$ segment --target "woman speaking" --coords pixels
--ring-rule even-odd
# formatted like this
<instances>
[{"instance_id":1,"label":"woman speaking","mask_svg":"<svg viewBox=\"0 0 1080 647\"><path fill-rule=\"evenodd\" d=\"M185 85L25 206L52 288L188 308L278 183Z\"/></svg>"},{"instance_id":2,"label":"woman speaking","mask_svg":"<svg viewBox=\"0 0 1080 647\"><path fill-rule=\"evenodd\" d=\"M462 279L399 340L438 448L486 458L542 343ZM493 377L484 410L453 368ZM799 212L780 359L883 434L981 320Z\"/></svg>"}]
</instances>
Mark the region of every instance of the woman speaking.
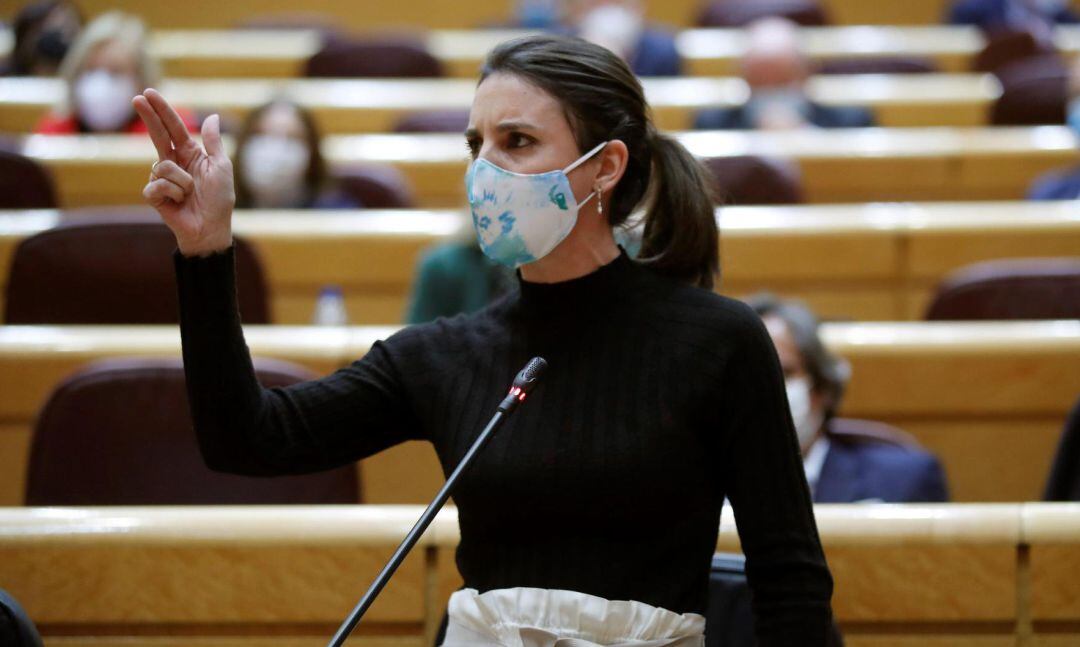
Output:
<instances>
[{"instance_id":1,"label":"woman speaking","mask_svg":"<svg viewBox=\"0 0 1080 647\"><path fill-rule=\"evenodd\" d=\"M824 645L830 622L831 578L820 546L778 360L767 332L749 307L710 291L718 266L718 234L707 182L699 163L678 143L654 129L639 81L617 55L582 40L544 36L506 41L488 56L474 97L466 139L472 159L465 180L477 236L485 254L518 270L518 287L480 312L404 329L372 347L363 359L322 379L278 389L262 389L255 379L237 312L230 221L234 200L232 166L223 149L216 115L205 120L200 147L162 96L151 89L133 100L160 155L143 194L175 234L184 360L195 428L206 461L213 469L248 475L296 474L342 466L412 438L432 442L446 474L453 469L501 400L516 371L535 355L550 362L544 382L477 460L454 493L462 531L455 561L467 587L451 596L445 646L550 644L702 646L709 571L725 496L734 507L753 599L759 645ZM612 231L641 206L644 210L644 240L636 262L616 245Z\"/></svg>"}]
</instances>

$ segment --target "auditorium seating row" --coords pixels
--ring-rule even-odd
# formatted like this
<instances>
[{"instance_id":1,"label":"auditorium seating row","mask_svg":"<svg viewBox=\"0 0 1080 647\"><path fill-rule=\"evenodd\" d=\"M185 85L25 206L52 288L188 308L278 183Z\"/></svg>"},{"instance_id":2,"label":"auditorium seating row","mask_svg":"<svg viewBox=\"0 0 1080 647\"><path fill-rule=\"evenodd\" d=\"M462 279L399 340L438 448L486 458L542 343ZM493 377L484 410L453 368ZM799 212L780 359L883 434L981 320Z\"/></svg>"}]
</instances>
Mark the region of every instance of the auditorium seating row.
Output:
<instances>
[{"instance_id":1,"label":"auditorium seating row","mask_svg":"<svg viewBox=\"0 0 1080 647\"><path fill-rule=\"evenodd\" d=\"M966 323L940 322L825 324L822 336L829 347L852 364L853 377L840 415L889 422L907 431L940 456L947 471L954 500L976 502L1039 500L1066 415L1080 389L1080 321ZM34 416L52 389L65 377L92 360L117 356L179 356L179 333L175 326L0 326L0 505L20 505ZM323 327L247 326L245 335L254 355L294 361L324 375L364 355L373 342L394 332L392 327ZM411 441L361 462L361 490L366 503L420 503L430 498L444 478L429 444Z\"/></svg>"},{"instance_id":2,"label":"auditorium seating row","mask_svg":"<svg viewBox=\"0 0 1080 647\"><path fill-rule=\"evenodd\" d=\"M353 29L380 28L422 24L433 27L454 28L470 28L507 22L515 3L505 0L472 0L460 3L388 3L377 0L307 0L301 9L307 15L330 14L338 27ZM148 3L139 0L80 0L80 6L90 17L114 8L138 14L154 27L217 28L235 26L257 16L297 13L297 4L288 0L243 0L224 3L211 0L189 0L183 12L175 12L168 4ZM898 3L869 3L864 0L821 0L821 4L834 24L864 25L869 24L934 24L940 22L953 0L910 0ZM691 26L706 3L701 0L647 0L643 3L649 19L676 26Z\"/></svg>"},{"instance_id":3,"label":"auditorium seating row","mask_svg":"<svg viewBox=\"0 0 1080 647\"><path fill-rule=\"evenodd\" d=\"M319 507L69 508L10 508L0 510L0 580L39 625L47 645L67 647L240 647L312 647L324 644L372 580L420 512L419 506L327 506ZM816 506L817 522L835 583L834 612L849 646L1063 647L1080 641L1080 504L998 505ZM450 593L461 585L452 554L459 539L455 508L445 508L360 625L355 642L373 647L418 647L431 645ZM733 516L725 510L717 549L726 552L739 551Z\"/></svg>"},{"instance_id":4,"label":"auditorium seating row","mask_svg":"<svg viewBox=\"0 0 1080 647\"><path fill-rule=\"evenodd\" d=\"M411 113L435 110L458 110L467 115L475 88L475 79L390 80L346 80L304 79L285 82L261 79L171 79L159 89L174 103L203 114L219 111L236 119L276 97L287 96L311 110L323 134L345 134L393 131L400 119ZM990 74L943 74L939 75L859 75L819 76L810 80L809 95L825 105L857 105L872 108L881 127L930 126L977 126L987 124L991 105L1001 93L1000 83ZM642 79L658 125L665 130L690 130L698 110L740 105L750 96L744 81L736 78L698 78L656 79ZM0 131L28 134L65 93L63 82L55 78L0 78Z\"/></svg>"},{"instance_id":5,"label":"auditorium seating row","mask_svg":"<svg viewBox=\"0 0 1080 647\"><path fill-rule=\"evenodd\" d=\"M1075 256L1080 247L1080 220L1073 202L1035 203L954 203L723 207L717 211L721 230L722 292L737 297L765 289L804 300L827 318L894 321L922 319L936 286L952 271L974 263L1007 258ZM427 246L454 239L470 227L462 211L365 211L352 212L242 211L235 216L235 232L255 246L266 274L271 300L271 321L282 324L309 323L320 288L329 284L342 287L350 322L361 324L395 324L401 322L418 261ZM0 211L0 286L5 286L14 249L27 236L88 217L85 211Z\"/></svg>"},{"instance_id":6,"label":"auditorium seating row","mask_svg":"<svg viewBox=\"0 0 1080 647\"><path fill-rule=\"evenodd\" d=\"M150 50L161 60L164 72L170 77L302 77L305 62L321 48L322 39L316 30L191 30L168 28L153 33ZM986 37L976 28L949 26L893 27L803 27L807 55L816 62L885 58L900 58L927 61L944 71L956 73L970 71L975 57L986 44ZM487 52L498 43L526 32L515 30L498 29L494 30L436 30L415 38L441 63L445 75L474 79ZM684 74L695 76L733 75L738 73L738 62L746 48L743 33L733 29L689 29L679 33L676 43L683 61ZM1080 54L1080 28L1063 26L1056 29L1055 44L1066 55ZM13 40L10 31L0 28L0 60L10 52Z\"/></svg>"},{"instance_id":7,"label":"auditorium seating row","mask_svg":"<svg viewBox=\"0 0 1080 647\"><path fill-rule=\"evenodd\" d=\"M1022 198L1035 178L1049 170L1068 166L1077 160L1075 135L1065 126L1036 127L857 129L842 131L808 130L786 133L734 131L680 132L675 135L698 157L709 158L754 155L795 160L800 170L806 200L815 203L908 200L1005 200ZM137 204L156 154L148 138L125 136L34 136L23 137L19 144L23 154L44 163L53 173L61 206L74 207L109 204ZM458 207L464 203L464 174L468 161L461 134L413 135L367 134L330 136L323 139L323 152L328 161L338 168L361 164L389 164L401 170L414 189L419 206L427 208ZM226 148L231 151L233 141L226 139Z\"/></svg>"}]
</instances>

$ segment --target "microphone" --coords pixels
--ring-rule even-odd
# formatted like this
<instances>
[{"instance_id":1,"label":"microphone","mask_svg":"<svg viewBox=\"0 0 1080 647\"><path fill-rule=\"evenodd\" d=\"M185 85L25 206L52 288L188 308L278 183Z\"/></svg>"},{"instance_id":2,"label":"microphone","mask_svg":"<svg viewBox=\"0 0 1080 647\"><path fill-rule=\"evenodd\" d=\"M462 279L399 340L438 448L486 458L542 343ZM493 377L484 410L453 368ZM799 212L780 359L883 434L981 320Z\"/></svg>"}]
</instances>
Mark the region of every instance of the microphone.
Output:
<instances>
[{"instance_id":1,"label":"microphone","mask_svg":"<svg viewBox=\"0 0 1080 647\"><path fill-rule=\"evenodd\" d=\"M433 500L401 543L391 558L328 644L328 647L341 647L369 608L448 499L453 489L463 472L467 469L505 420L527 397L534 388L547 368L547 363L543 358L534 357L516 376L507 395L498 406L494 415L455 468Z\"/></svg>"}]
</instances>

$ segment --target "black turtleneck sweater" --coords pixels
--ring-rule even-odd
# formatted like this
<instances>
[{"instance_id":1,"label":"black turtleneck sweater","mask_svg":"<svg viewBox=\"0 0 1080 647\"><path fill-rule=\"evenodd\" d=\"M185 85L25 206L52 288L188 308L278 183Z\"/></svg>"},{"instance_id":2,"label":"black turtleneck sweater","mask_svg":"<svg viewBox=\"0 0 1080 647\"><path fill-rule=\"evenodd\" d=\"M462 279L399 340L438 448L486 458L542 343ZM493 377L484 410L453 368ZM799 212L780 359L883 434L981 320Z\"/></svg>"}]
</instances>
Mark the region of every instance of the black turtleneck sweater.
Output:
<instances>
[{"instance_id":1,"label":"black turtleneck sweater","mask_svg":"<svg viewBox=\"0 0 1080 647\"><path fill-rule=\"evenodd\" d=\"M747 306L705 290L675 283L623 256L589 275L553 285L525 282L482 312L410 327L373 346L363 358L325 378L285 388L263 389L256 382L239 322L231 251L198 260L176 255L184 358L195 429L207 463L214 469L250 475L305 473L348 464L411 438L432 442L446 474L453 469L495 410L517 372L535 355L550 363L542 383L480 455L455 492L461 533L456 562L466 586L482 591L512 587L568 589L612 599L636 600L675 611L705 613L710 562L716 544L722 503L727 496L734 507L762 646L825 644L832 582L821 548L776 353L762 323Z\"/></svg>"}]
</instances>

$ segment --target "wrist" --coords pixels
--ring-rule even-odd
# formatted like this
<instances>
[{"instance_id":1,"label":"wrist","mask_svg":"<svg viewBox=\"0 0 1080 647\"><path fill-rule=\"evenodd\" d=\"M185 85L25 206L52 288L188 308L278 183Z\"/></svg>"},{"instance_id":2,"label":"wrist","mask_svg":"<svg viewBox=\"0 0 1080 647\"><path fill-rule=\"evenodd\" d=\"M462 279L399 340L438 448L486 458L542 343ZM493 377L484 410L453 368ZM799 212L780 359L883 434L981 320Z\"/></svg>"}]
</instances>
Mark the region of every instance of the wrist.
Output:
<instances>
[{"instance_id":1,"label":"wrist","mask_svg":"<svg viewBox=\"0 0 1080 647\"><path fill-rule=\"evenodd\" d=\"M195 241L185 242L178 240L178 246L180 253L186 257L205 257L224 252L232 246L233 242L231 232L226 232L225 234Z\"/></svg>"}]
</instances>

